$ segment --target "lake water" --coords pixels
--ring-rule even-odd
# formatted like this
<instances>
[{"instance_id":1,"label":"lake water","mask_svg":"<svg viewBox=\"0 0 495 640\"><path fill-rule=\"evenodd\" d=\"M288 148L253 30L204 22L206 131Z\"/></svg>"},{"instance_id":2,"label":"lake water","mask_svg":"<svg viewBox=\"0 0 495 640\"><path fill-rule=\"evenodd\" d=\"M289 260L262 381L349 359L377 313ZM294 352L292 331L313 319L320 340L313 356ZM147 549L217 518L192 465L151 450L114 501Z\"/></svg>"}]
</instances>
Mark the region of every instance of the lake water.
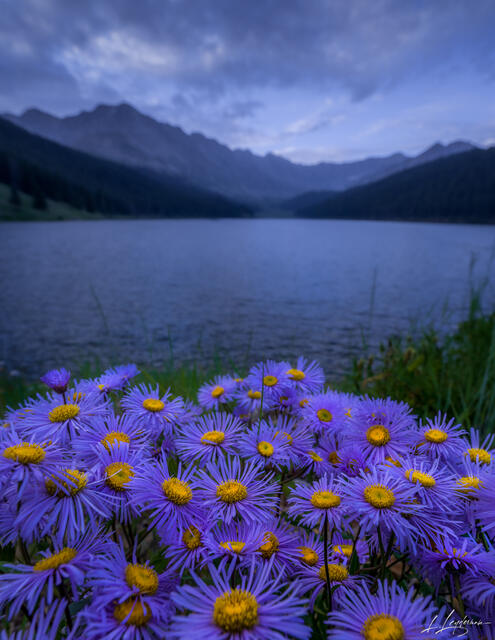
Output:
<instances>
[{"instance_id":1,"label":"lake water","mask_svg":"<svg viewBox=\"0 0 495 640\"><path fill-rule=\"evenodd\" d=\"M320 360L331 377L341 372L351 356L362 352L364 340L374 348L383 338L409 330L412 323L423 325L432 322L445 331L462 317L468 298L471 260L476 258L471 280L478 282L495 275L495 228L482 226L350 221L270 220L172 220L33 223L9 223L0 225L0 358L10 367L35 376L52 366L64 366L98 358L103 364L132 361L157 364L170 357L171 347L177 360L190 361L212 357L215 352L241 363L264 357L289 357L301 354ZM490 282L484 299L488 306L495 304L495 290Z\"/></svg>"}]
</instances>

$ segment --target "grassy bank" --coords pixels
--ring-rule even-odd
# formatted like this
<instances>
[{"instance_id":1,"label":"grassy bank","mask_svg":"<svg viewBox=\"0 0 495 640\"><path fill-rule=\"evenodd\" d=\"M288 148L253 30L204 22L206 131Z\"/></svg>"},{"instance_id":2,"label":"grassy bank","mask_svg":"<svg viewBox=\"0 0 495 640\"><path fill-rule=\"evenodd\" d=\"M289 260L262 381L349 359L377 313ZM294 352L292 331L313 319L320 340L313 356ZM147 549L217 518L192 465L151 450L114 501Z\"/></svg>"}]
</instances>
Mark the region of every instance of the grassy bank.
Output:
<instances>
[{"instance_id":1,"label":"grassy bank","mask_svg":"<svg viewBox=\"0 0 495 640\"><path fill-rule=\"evenodd\" d=\"M417 339L406 336L400 339L392 339L382 345L376 354L365 359L355 360L349 364L349 371L336 385L340 390L379 397L388 397L408 402L419 416L434 415L440 410L461 421L466 428L474 426L486 433L495 431L495 313L487 314L482 313L479 297L473 296L468 316L453 333L441 339L435 330L426 331ZM194 398L200 385L218 374L231 370L230 365L218 359L207 365L175 365L173 361L166 362L161 369L145 369L135 381L158 384L163 388L171 387L174 393L190 399ZM15 406L31 394L44 391L43 385L0 370L0 410L4 410L6 406ZM78 373L77 378L97 376L102 370L87 364ZM239 376L246 372L236 371Z\"/></svg>"}]
</instances>

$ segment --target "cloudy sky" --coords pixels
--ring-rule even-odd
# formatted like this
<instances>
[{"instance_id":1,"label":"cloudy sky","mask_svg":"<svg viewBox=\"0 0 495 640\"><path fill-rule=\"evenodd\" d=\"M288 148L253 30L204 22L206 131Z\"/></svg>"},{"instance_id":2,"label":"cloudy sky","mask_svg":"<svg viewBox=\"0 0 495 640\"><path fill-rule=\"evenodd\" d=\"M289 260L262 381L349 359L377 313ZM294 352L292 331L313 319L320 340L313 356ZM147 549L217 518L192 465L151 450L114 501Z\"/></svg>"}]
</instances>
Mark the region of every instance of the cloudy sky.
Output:
<instances>
[{"instance_id":1,"label":"cloudy sky","mask_svg":"<svg viewBox=\"0 0 495 640\"><path fill-rule=\"evenodd\" d=\"M463 138L481 145L495 145L495 3L491 0L178 0L0 0L0 110L17 113L34 106L58 115L66 115L93 108L98 103L114 104L125 101L155 118L182 126L187 132L200 131L233 147L249 148L258 153L275 152L297 161L346 160L398 151L415 154L437 140L445 142Z\"/></svg>"}]
</instances>

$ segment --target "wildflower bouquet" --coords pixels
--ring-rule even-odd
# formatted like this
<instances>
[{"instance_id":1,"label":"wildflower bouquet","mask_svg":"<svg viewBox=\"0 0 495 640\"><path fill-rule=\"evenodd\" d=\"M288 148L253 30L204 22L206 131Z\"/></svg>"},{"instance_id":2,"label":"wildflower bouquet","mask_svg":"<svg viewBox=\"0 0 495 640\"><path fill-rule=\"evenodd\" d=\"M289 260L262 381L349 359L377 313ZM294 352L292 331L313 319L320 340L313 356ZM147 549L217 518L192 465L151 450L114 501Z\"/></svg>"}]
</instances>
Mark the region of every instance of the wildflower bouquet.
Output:
<instances>
[{"instance_id":1,"label":"wildflower bouquet","mask_svg":"<svg viewBox=\"0 0 495 640\"><path fill-rule=\"evenodd\" d=\"M138 371L132 364L107 371L98 379L72 382L68 370L51 371L41 378L51 391L7 412L0 435L0 542L2 546L0 585L1 638L149 640L157 639L268 640L320 638L335 640L418 640L468 637L474 640L495 639L495 477L493 435L483 439L477 431L467 432L440 414L420 423L405 403L340 393L326 388L321 367L300 357L294 366L285 362L259 362L243 380L235 375L221 376L200 387L197 405L172 395L169 389L131 384Z\"/></svg>"}]
</instances>

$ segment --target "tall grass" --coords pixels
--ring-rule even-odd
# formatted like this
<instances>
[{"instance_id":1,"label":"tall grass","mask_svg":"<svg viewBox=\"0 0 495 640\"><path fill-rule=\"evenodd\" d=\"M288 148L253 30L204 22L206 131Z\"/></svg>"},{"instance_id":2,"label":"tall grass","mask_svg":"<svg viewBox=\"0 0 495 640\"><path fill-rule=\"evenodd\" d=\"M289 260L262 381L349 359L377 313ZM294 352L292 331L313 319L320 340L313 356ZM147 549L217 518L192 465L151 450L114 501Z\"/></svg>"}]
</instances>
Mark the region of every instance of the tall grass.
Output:
<instances>
[{"instance_id":1,"label":"tall grass","mask_svg":"<svg viewBox=\"0 0 495 640\"><path fill-rule=\"evenodd\" d=\"M426 330L419 338L393 338L381 346L377 355L355 361L350 372L342 382L341 388L356 393L364 393L373 396L389 396L393 399L407 401L421 417L435 415L439 410L455 418L466 427L478 427L483 433L495 432L495 313L485 314L482 309L480 292L473 292L467 317L452 334L441 338L435 329Z\"/></svg>"}]
</instances>

